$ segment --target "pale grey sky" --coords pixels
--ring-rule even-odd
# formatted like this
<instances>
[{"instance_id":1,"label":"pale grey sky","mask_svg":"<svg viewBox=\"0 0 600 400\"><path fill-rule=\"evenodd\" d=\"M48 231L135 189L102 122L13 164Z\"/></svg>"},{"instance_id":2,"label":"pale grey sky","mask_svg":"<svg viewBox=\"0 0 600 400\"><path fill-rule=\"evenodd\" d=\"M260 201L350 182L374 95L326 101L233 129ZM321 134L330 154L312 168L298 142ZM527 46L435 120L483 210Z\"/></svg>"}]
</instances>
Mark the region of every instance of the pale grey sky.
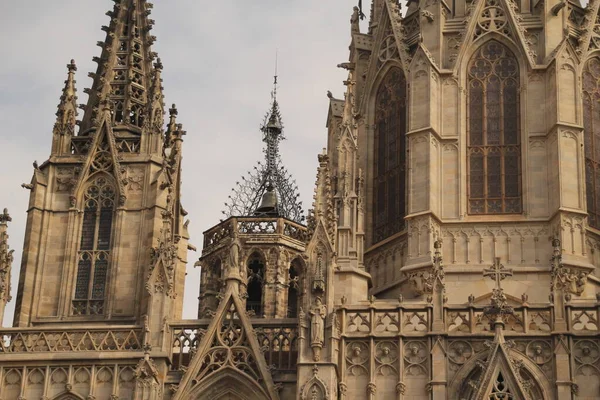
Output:
<instances>
[{"instance_id":1,"label":"pale grey sky","mask_svg":"<svg viewBox=\"0 0 600 400\"><path fill-rule=\"evenodd\" d=\"M153 49L159 53L165 67L163 76L167 105L177 103L180 119L188 133L184 144L183 201L190 218L191 243L201 248L203 232L219 221L223 204L236 181L262 157L259 126L269 106L276 48L279 53L279 98L288 140L282 143L281 153L285 164L297 181L305 207L311 206L317 165L316 156L326 144L327 89L342 99L346 73L335 66L347 60L350 40L350 15L357 0L156 0L152 18L157 21L153 33L158 39ZM92 84L87 72L96 72L92 57L101 55L96 42L105 39L100 27L109 23L106 13L114 3L108 0L36 0L12 2L2 0L0 6L0 47L3 55L0 68L0 148L2 153L0 207L8 207L13 220L9 227L10 245L15 250L12 296L16 298L29 192L20 185L31 180L33 160L43 163L49 155L54 116L66 75L66 65L72 57L78 64L77 83L80 104L88 100L82 90ZM184 318L195 318L199 285L199 270L192 267L200 253L190 253L186 285ZM5 317L5 326L12 324L14 298Z\"/></svg>"}]
</instances>

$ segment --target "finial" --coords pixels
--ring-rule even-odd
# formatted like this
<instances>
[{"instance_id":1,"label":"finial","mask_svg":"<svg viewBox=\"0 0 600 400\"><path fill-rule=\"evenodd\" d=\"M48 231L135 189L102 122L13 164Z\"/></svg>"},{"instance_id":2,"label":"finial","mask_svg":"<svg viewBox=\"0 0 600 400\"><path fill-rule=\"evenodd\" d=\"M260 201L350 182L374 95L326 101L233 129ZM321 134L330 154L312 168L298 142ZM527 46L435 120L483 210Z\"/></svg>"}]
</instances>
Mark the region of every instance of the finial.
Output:
<instances>
[{"instance_id":1,"label":"finial","mask_svg":"<svg viewBox=\"0 0 600 400\"><path fill-rule=\"evenodd\" d=\"M4 208L3 212L4 213L0 214L0 224L2 225L6 225L7 223L12 221L12 219L9 214L7 208Z\"/></svg>"},{"instance_id":2,"label":"finial","mask_svg":"<svg viewBox=\"0 0 600 400\"><path fill-rule=\"evenodd\" d=\"M173 118L177 116L178 114L178 110L176 104L172 104L172 106L169 110L170 116Z\"/></svg>"},{"instance_id":3,"label":"finial","mask_svg":"<svg viewBox=\"0 0 600 400\"><path fill-rule=\"evenodd\" d=\"M67 67L69 71L70 72L75 72L77 71L77 67L74 59L71 59L70 63L68 65L67 63Z\"/></svg>"},{"instance_id":4,"label":"finial","mask_svg":"<svg viewBox=\"0 0 600 400\"><path fill-rule=\"evenodd\" d=\"M274 83L274 87L272 97L273 95L273 101L276 102L277 96L278 75L278 50L276 50L275 65Z\"/></svg>"}]
</instances>

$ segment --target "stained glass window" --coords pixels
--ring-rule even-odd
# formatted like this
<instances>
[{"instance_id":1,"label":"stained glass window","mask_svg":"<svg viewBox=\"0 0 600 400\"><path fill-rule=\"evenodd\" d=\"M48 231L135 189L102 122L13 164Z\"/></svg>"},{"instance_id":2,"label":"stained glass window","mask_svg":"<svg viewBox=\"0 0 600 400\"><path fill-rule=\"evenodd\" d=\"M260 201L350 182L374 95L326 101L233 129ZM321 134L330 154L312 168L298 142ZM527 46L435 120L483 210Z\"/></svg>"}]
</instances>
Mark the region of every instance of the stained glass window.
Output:
<instances>
[{"instance_id":1,"label":"stained glass window","mask_svg":"<svg viewBox=\"0 0 600 400\"><path fill-rule=\"evenodd\" d=\"M586 190L588 218L588 222L590 226L600 230L600 59L596 58L592 58L586 64L583 73L583 93L584 115L585 164L586 170Z\"/></svg>"},{"instance_id":2,"label":"stained glass window","mask_svg":"<svg viewBox=\"0 0 600 400\"><path fill-rule=\"evenodd\" d=\"M406 118L407 86L405 76L401 69L394 67L388 72L380 85L376 96L375 115L375 140L374 203L373 215L374 223L373 243L376 243L404 230L405 205L406 169Z\"/></svg>"},{"instance_id":3,"label":"stained glass window","mask_svg":"<svg viewBox=\"0 0 600 400\"><path fill-rule=\"evenodd\" d=\"M480 48L473 57L468 67L468 162L469 166L468 177L468 209L470 214L505 214L522 212L520 125L519 100L519 69L517 59L509 49L497 41L490 41Z\"/></svg>"},{"instance_id":4,"label":"stained glass window","mask_svg":"<svg viewBox=\"0 0 600 400\"><path fill-rule=\"evenodd\" d=\"M113 186L106 177L100 176L93 181L86 191L84 197L85 208L83 218L79 253L78 258L78 267L73 304L73 315L100 315L104 313L104 305L110 260L110 249L115 200L115 191Z\"/></svg>"}]
</instances>

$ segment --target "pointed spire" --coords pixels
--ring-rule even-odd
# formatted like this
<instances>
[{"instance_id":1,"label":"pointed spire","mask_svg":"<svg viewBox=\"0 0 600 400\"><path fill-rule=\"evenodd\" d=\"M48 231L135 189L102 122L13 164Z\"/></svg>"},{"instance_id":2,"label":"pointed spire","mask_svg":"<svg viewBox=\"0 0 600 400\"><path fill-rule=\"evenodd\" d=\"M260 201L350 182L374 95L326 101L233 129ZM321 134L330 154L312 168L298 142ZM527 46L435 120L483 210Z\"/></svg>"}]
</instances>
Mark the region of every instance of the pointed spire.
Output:
<instances>
[{"instance_id":1,"label":"pointed spire","mask_svg":"<svg viewBox=\"0 0 600 400\"><path fill-rule=\"evenodd\" d=\"M13 250L9 250L8 241L9 236L7 232L8 222L12 221L7 209L5 208L0 216L0 325L1 327L4 314L5 304L11 300L10 293L11 270L13 259Z\"/></svg>"},{"instance_id":2,"label":"pointed spire","mask_svg":"<svg viewBox=\"0 0 600 400\"><path fill-rule=\"evenodd\" d=\"M170 109L169 108L170 119L165 136L165 141L164 148L168 148L171 147L173 137L178 128L177 120L178 112L177 108L174 103Z\"/></svg>"},{"instance_id":3,"label":"pointed spire","mask_svg":"<svg viewBox=\"0 0 600 400\"><path fill-rule=\"evenodd\" d=\"M272 104L261 130L263 133L263 140L266 145L265 151L267 171L266 182L268 187L275 187L274 180L276 174L277 162L279 155L279 142L284 139L282 134L283 130L283 126L277 98L278 81L277 68L276 65L274 79L274 87L272 93Z\"/></svg>"},{"instance_id":4,"label":"pointed spire","mask_svg":"<svg viewBox=\"0 0 600 400\"><path fill-rule=\"evenodd\" d=\"M114 126L138 132L150 122L152 103L149 98L153 82L154 71L152 64L155 54L150 50L155 38L149 34L155 22L149 18L153 5L145 0L115 0L115 6L113 10L106 13L112 19L108 27L104 26L103 30L107 32L106 41L97 43L102 49L101 57L93 58L98 64L97 72L89 75L94 79L92 88L85 91L90 95L87 105L83 107L85 111L80 132L85 135L89 130L94 128L101 101L109 99L114 103L114 110L112 116Z\"/></svg>"},{"instance_id":5,"label":"pointed spire","mask_svg":"<svg viewBox=\"0 0 600 400\"><path fill-rule=\"evenodd\" d=\"M77 102L75 74L77 67L74 60L67 64L68 74L64 89L63 89L56 115L57 117L53 132L56 135L74 134L76 123L76 118L78 114L77 107L78 109Z\"/></svg>"},{"instance_id":6,"label":"pointed spire","mask_svg":"<svg viewBox=\"0 0 600 400\"><path fill-rule=\"evenodd\" d=\"M283 125L277 97L278 81L277 68L276 66L271 106L265 117L261 130L263 136L265 161L260 163L237 183L237 187L233 188L228 200L225 204L227 210L222 212L226 217L237 216L248 216L255 215L273 217L283 217L301 223L305 220L302 204L299 200L298 189L295 182L282 164L279 152L279 143L285 139L283 132ZM268 212L263 211L268 207Z\"/></svg>"},{"instance_id":7,"label":"pointed spire","mask_svg":"<svg viewBox=\"0 0 600 400\"><path fill-rule=\"evenodd\" d=\"M162 131L164 124L164 118L165 108L162 81L162 75L163 65L159 57L154 65L154 71L151 95L151 112L150 114L153 132L158 133Z\"/></svg>"}]
</instances>

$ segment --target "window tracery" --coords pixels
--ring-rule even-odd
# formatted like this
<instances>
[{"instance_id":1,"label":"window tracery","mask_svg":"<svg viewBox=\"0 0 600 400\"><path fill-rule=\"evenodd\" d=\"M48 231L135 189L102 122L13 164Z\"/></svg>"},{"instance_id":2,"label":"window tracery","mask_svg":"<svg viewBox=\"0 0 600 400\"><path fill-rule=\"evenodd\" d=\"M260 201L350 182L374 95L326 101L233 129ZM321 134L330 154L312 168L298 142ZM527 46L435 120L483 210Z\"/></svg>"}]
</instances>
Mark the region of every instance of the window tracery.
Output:
<instances>
[{"instance_id":1,"label":"window tracery","mask_svg":"<svg viewBox=\"0 0 600 400\"><path fill-rule=\"evenodd\" d=\"M586 182L586 191L588 218L588 222L590 226L600 230L600 59L596 58L591 58L584 67L583 76L584 132L585 154Z\"/></svg>"},{"instance_id":2,"label":"window tracery","mask_svg":"<svg viewBox=\"0 0 600 400\"><path fill-rule=\"evenodd\" d=\"M493 385L492 392L489 397L490 400L511 400L515 398L511 393L510 389L502 373L503 372L499 372L495 381Z\"/></svg>"},{"instance_id":3,"label":"window tracery","mask_svg":"<svg viewBox=\"0 0 600 400\"><path fill-rule=\"evenodd\" d=\"M375 114L374 156L375 160L373 216L374 224L373 242L376 243L404 230L405 205L406 167L406 116L407 108L406 77L400 68L394 67L388 71L379 88L376 95Z\"/></svg>"},{"instance_id":4,"label":"window tracery","mask_svg":"<svg viewBox=\"0 0 600 400\"><path fill-rule=\"evenodd\" d=\"M116 194L115 188L106 176L100 176L95 179L87 189L84 196L84 212L82 225L80 245L78 255L78 267L73 303L73 315L103 315L107 280L110 263L110 250Z\"/></svg>"},{"instance_id":5,"label":"window tracery","mask_svg":"<svg viewBox=\"0 0 600 400\"><path fill-rule=\"evenodd\" d=\"M468 70L468 162L469 166L468 189L468 210L470 214L505 214L522 212L521 161L519 99L519 69L517 59L508 48L496 41L489 41L477 51L470 62Z\"/></svg>"}]
</instances>

